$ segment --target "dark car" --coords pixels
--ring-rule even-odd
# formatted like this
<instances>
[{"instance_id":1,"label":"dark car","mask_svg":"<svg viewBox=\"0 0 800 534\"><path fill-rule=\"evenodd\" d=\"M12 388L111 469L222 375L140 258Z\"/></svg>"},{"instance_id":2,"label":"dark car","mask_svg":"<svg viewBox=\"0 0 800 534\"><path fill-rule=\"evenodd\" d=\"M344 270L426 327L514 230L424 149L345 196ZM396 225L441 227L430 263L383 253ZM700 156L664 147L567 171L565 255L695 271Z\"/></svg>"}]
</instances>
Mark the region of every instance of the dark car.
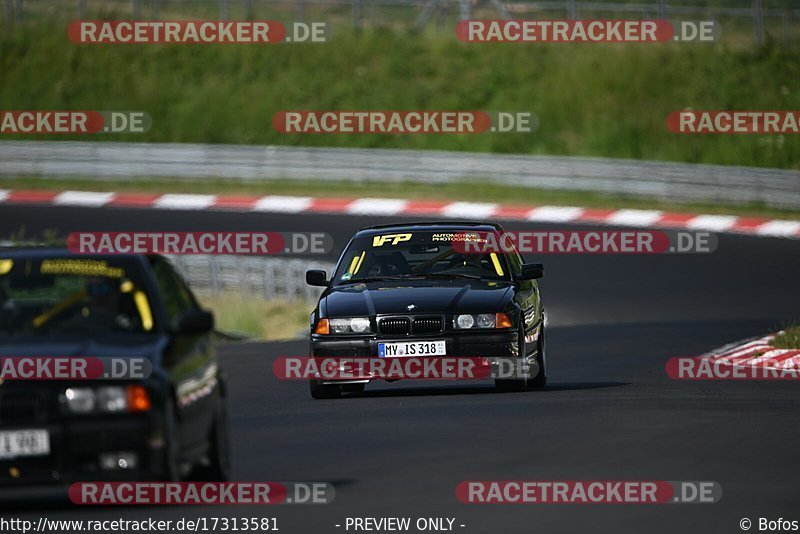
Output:
<instances>
[{"instance_id":1,"label":"dark car","mask_svg":"<svg viewBox=\"0 0 800 534\"><path fill-rule=\"evenodd\" d=\"M537 281L543 274L542 264L525 264L516 249L506 248L499 252L466 252L462 241L465 235L500 236L504 231L500 224L470 223L422 223L370 227L357 232L345 249L330 280L324 271L307 271L307 284L326 287L311 317L311 355L316 358L359 357L389 358L412 354L434 357L444 356L513 359L527 372L512 377L493 375L498 389L520 390L545 386L547 380L544 312ZM321 378L319 374L309 382L313 398L335 398L346 392L362 392L370 377L359 376L352 380Z\"/></svg>"},{"instance_id":2,"label":"dark car","mask_svg":"<svg viewBox=\"0 0 800 534\"><path fill-rule=\"evenodd\" d=\"M63 359L89 358L147 362L148 375L134 378L105 377L98 379L11 379L0 380L0 494L38 493L44 486L56 489L77 481L153 480L176 481L191 474L206 480L226 479L230 470L226 407L226 385L212 342L213 315L201 309L185 282L166 259L157 255L75 255L59 249L22 249L0 249L0 363L37 355Z\"/></svg>"}]
</instances>

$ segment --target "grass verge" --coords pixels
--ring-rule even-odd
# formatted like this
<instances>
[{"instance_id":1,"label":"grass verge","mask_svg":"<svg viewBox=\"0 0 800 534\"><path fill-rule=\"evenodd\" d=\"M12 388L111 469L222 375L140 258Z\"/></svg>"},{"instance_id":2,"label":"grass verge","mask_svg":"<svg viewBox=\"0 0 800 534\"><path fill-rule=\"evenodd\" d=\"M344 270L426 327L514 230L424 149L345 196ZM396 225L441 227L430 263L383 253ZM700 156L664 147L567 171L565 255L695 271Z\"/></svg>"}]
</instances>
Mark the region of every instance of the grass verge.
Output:
<instances>
[{"instance_id":1,"label":"grass verge","mask_svg":"<svg viewBox=\"0 0 800 534\"><path fill-rule=\"evenodd\" d=\"M436 149L504 153L593 156L800 169L800 135L680 135L669 132L665 118L675 110L799 110L800 48L791 45L737 46L727 33L723 43L577 44L462 43L450 32L414 34L389 28L337 32L328 44L266 46L74 45L68 41L62 23L34 23L0 35L0 101L5 109L65 109L146 111L153 119L152 130L142 134L99 134L91 138L99 140ZM448 110L531 111L538 116L539 129L528 133L487 133L478 135L280 134L271 121L279 110ZM17 134L7 138L32 139L82 139L86 136L31 135Z\"/></svg>"},{"instance_id":2,"label":"grass verge","mask_svg":"<svg viewBox=\"0 0 800 534\"><path fill-rule=\"evenodd\" d=\"M787 328L773 339L770 344L775 347L789 349L800 349L800 325L795 325Z\"/></svg>"},{"instance_id":3,"label":"grass verge","mask_svg":"<svg viewBox=\"0 0 800 534\"><path fill-rule=\"evenodd\" d=\"M216 330L246 335L253 340L270 341L292 339L299 337L307 332L309 315L313 306L304 302L293 302L281 300L264 300L232 292L213 295L197 294L200 304L214 313L216 322Z\"/></svg>"}]
</instances>

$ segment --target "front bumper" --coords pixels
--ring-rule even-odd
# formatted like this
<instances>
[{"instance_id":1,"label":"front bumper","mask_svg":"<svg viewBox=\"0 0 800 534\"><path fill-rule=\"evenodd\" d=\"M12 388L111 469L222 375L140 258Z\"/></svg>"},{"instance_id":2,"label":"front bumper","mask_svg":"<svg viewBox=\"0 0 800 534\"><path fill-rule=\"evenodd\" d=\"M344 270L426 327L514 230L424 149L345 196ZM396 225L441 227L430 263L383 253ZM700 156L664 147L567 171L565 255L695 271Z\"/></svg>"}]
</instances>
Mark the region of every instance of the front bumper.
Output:
<instances>
[{"instance_id":1,"label":"front bumper","mask_svg":"<svg viewBox=\"0 0 800 534\"><path fill-rule=\"evenodd\" d=\"M403 338L371 336L333 336L311 335L311 356L317 358L378 358L378 343L385 342L420 341L445 340L447 356L427 356L422 358L484 358L492 364L492 370L489 376L495 376L502 365L508 365L509 360L517 360L522 363L518 353L518 335L516 330L485 332L444 333L440 335ZM366 376L359 376L354 378L318 380L322 384L363 384L382 377Z\"/></svg>"},{"instance_id":2,"label":"front bumper","mask_svg":"<svg viewBox=\"0 0 800 534\"><path fill-rule=\"evenodd\" d=\"M12 459L0 460L0 495L9 491L40 486L60 486L82 481L150 480L161 476L165 470L163 450L164 441L159 418L153 413L140 414L120 414L82 418L71 417L55 422L17 424L5 421L1 430L44 429L48 431L50 443L50 453L45 456L20 457Z\"/></svg>"}]
</instances>

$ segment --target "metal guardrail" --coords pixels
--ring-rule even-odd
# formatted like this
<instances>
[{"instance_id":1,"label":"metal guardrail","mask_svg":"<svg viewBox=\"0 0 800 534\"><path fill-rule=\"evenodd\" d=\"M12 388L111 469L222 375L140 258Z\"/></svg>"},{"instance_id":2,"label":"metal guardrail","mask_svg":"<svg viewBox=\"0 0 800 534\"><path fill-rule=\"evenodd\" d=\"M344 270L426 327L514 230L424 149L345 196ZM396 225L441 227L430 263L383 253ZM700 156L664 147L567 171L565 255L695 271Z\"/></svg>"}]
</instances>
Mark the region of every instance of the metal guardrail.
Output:
<instances>
[{"instance_id":1,"label":"metal guardrail","mask_svg":"<svg viewBox=\"0 0 800 534\"><path fill-rule=\"evenodd\" d=\"M322 290L321 288L309 286L305 283L305 272L309 269L322 269L329 273L333 270L334 264L326 262L314 262L296 259L233 256L172 255L169 258L193 290L200 293L212 294L236 292L249 296L258 296L264 299L278 299L294 301L316 302Z\"/></svg>"},{"instance_id":2,"label":"metal guardrail","mask_svg":"<svg viewBox=\"0 0 800 534\"><path fill-rule=\"evenodd\" d=\"M648 197L668 201L718 202L735 204L758 203L773 207L800 209L800 172L773 169L593 158L555 157L389 149L359 149L224 145L81 142L15 142L0 142L0 175L104 179L123 178L127 181L151 178L170 178L201 181L224 178L255 182L273 179L366 182L392 182L411 181L440 184L476 181L484 181L511 186L555 190L585 191L632 197Z\"/></svg>"},{"instance_id":3,"label":"metal guardrail","mask_svg":"<svg viewBox=\"0 0 800 534\"><path fill-rule=\"evenodd\" d=\"M186 18L218 17L222 19L250 19L274 17L278 12L302 21L314 7L340 7L341 11L336 18L349 18L357 29L372 24L382 25L388 22L404 22L416 18L415 28L419 29L434 17L440 29L451 28L443 20L457 14L459 19L473 18L475 11L485 8L477 18L485 18L488 12L493 18L530 17L541 16L574 19L588 16L610 18L647 17L670 18L698 17L719 21L722 17L744 28L751 25L755 42L762 45L766 34L786 42L798 39L797 23L800 18L800 10L788 0L779 3L760 0L641 0L637 2L623 2L611 0L415 0L58 0L3 0L4 9L0 10L0 22L9 29L18 26L30 19L80 18L101 18L109 15L137 19L157 19L162 16ZM387 7L390 11L382 17L375 12Z\"/></svg>"}]
</instances>

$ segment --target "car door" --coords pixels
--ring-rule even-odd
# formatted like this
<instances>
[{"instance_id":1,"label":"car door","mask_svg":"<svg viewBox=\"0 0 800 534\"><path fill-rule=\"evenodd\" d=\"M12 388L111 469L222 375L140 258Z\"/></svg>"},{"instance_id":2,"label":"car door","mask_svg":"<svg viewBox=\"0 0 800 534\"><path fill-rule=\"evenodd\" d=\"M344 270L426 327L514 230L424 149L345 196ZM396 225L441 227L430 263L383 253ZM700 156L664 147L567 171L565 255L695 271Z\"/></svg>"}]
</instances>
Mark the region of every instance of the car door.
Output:
<instances>
[{"instance_id":1,"label":"car door","mask_svg":"<svg viewBox=\"0 0 800 534\"><path fill-rule=\"evenodd\" d=\"M186 454L190 457L202 454L212 425L220 390L218 361L210 333L192 335L173 333L164 358L164 367L170 375L175 394L175 403L178 413L178 422L182 446ZM154 274L170 323L174 322L182 313L199 309L196 299L182 278L167 261L161 258L155 258L152 263Z\"/></svg>"}]
</instances>

